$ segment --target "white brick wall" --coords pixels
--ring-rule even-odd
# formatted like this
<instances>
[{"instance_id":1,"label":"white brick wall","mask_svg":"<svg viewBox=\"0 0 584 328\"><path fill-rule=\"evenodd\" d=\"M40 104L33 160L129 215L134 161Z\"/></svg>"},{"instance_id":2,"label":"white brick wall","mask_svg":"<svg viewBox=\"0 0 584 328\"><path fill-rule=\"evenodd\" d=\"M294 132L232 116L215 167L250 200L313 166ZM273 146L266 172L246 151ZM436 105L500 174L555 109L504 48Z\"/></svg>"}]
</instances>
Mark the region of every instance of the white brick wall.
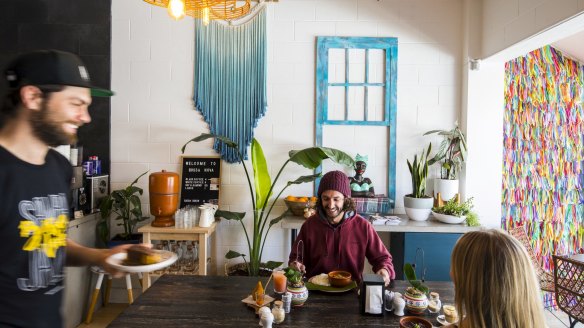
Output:
<instances>
[{"instance_id":1,"label":"white brick wall","mask_svg":"<svg viewBox=\"0 0 584 328\"><path fill-rule=\"evenodd\" d=\"M402 196L411 191L405 159L413 157L430 139L421 135L430 129L451 127L459 112L462 41L462 0L394 0L335 0L281 0L268 6L269 55L268 66L268 93L269 107L255 132L264 149L273 178L287 157L288 150L314 146L315 92L315 36L374 36L397 37L399 44L397 155L397 212L403 211ZM164 9L138 1L112 1L112 88L117 92L112 101L112 188L123 187L148 168L152 173L163 168L177 171L181 147L187 140L209 129L192 105L194 26L192 19L188 17L178 22L171 20ZM386 189L387 137L385 128L327 127L325 134L325 145L337 147L353 155L358 152L369 155L370 163L367 173L375 182L377 193ZM250 197L241 166L222 163L221 208L249 212ZM217 259L217 272L223 272L223 255L230 247L247 254L244 236L238 223L221 221L210 253ZM263 258L284 261L289 251L289 232L276 228L271 231ZM187 154L212 155L211 142L189 144ZM309 171L291 163L279 181L285 182ZM312 195L312 185L300 185L289 188L285 194ZM148 209L147 179L142 178L140 185L147 189L142 199ZM278 215L285 208L279 207L273 212Z\"/></svg>"},{"instance_id":2,"label":"white brick wall","mask_svg":"<svg viewBox=\"0 0 584 328\"><path fill-rule=\"evenodd\" d=\"M580 0L483 0L482 5L482 41L482 56L479 58L484 58L494 54L507 48L514 44L584 11L584 1Z\"/></svg>"}]
</instances>

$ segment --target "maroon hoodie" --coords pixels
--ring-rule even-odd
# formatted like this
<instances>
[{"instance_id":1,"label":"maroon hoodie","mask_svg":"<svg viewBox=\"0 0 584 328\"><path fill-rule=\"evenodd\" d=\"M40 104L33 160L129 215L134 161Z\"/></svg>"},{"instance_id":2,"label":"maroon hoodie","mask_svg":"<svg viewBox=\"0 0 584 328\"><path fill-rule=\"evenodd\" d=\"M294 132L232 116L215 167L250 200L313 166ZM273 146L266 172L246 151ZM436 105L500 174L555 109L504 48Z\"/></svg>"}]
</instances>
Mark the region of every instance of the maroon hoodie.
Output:
<instances>
[{"instance_id":1,"label":"maroon hoodie","mask_svg":"<svg viewBox=\"0 0 584 328\"><path fill-rule=\"evenodd\" d=\"M353 212L349 214L336 226L331 225L319 210L318 213L307 219L303 225L293 245L289 258L289 262L297 260L305 265L307 278L323 273L327 273L336 269L348 271L359 283L362 279L365 257L370 262L374 273L383 268L387 269L392 280L396 278L391 256L371 224L367 220ZM303 241L299 247L299 241Z\"/></svg>"}]
</instances>

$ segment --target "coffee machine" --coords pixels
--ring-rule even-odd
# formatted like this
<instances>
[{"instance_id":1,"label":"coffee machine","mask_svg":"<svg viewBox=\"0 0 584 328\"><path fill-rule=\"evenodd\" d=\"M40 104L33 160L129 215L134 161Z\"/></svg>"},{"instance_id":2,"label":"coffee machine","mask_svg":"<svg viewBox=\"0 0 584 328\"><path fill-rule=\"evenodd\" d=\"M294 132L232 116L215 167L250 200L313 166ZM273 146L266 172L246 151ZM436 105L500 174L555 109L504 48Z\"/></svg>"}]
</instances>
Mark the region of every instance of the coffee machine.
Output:
<instances>
[{"instance_id":1,"label":"coffee machine","mask_svg":"<svg viewBox=\"0 0 584 328\"><path fill-rule=\"evenodd\" d=\"M73 175L71 185L71 212L73 218L77 218L83 216L83 214L89 214L91 210L87 195L85 188L85 175L82 166L73 166Z\"/></svg>"}]
</instances>

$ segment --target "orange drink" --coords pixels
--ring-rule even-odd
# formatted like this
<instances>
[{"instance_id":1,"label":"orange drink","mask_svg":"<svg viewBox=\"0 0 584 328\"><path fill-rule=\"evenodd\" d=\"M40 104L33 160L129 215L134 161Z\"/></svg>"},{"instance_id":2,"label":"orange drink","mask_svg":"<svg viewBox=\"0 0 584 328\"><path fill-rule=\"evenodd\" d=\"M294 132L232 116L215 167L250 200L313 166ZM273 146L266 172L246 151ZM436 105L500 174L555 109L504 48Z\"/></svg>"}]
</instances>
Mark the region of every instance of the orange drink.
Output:
<instances>
[{"instance_id":1,"label":"orange drink","mask_svg":"<svg viewBox=\"0 0 584 328\"><path fill-rule=\"evenodd\" d=\"M286 289L287 279L285 275L283 270L274 270L272 274L273 275L274 283L274 292L278 293L282 293L286 292Z\"/></svg>"}]
</instances>

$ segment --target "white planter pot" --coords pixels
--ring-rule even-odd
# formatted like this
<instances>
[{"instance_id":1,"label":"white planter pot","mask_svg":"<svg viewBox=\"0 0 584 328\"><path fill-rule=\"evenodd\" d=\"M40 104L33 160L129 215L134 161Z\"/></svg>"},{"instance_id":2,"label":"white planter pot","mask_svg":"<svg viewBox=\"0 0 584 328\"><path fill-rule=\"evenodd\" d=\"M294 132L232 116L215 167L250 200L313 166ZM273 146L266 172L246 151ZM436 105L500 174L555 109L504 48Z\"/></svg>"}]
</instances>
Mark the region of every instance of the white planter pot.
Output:
<instances>
[{"instance_id":1,"label":"white planter pot","mask_svg":"<svg viewBox=\"0 0 584 328\"><path fill-rule=\"evenodd\" d=\"M439 191L441 195L441 199L445 202L452 199L459 191L459 180L438 179L434 179L434 198L436 198Z\"/></svg>"},{"instance_id":2,"label":"white planter pot","mask_svg":"<svg viewBox=\"0 0 584 328\"><path fill-rule=\"evenodd\" d=\"M415 198L407 196L404 196L404 205L407 216L412 220L419 221L423 221L427 220L431 212L433 205L433 197L423 198Z\"/></svg>"}]
</instances>

